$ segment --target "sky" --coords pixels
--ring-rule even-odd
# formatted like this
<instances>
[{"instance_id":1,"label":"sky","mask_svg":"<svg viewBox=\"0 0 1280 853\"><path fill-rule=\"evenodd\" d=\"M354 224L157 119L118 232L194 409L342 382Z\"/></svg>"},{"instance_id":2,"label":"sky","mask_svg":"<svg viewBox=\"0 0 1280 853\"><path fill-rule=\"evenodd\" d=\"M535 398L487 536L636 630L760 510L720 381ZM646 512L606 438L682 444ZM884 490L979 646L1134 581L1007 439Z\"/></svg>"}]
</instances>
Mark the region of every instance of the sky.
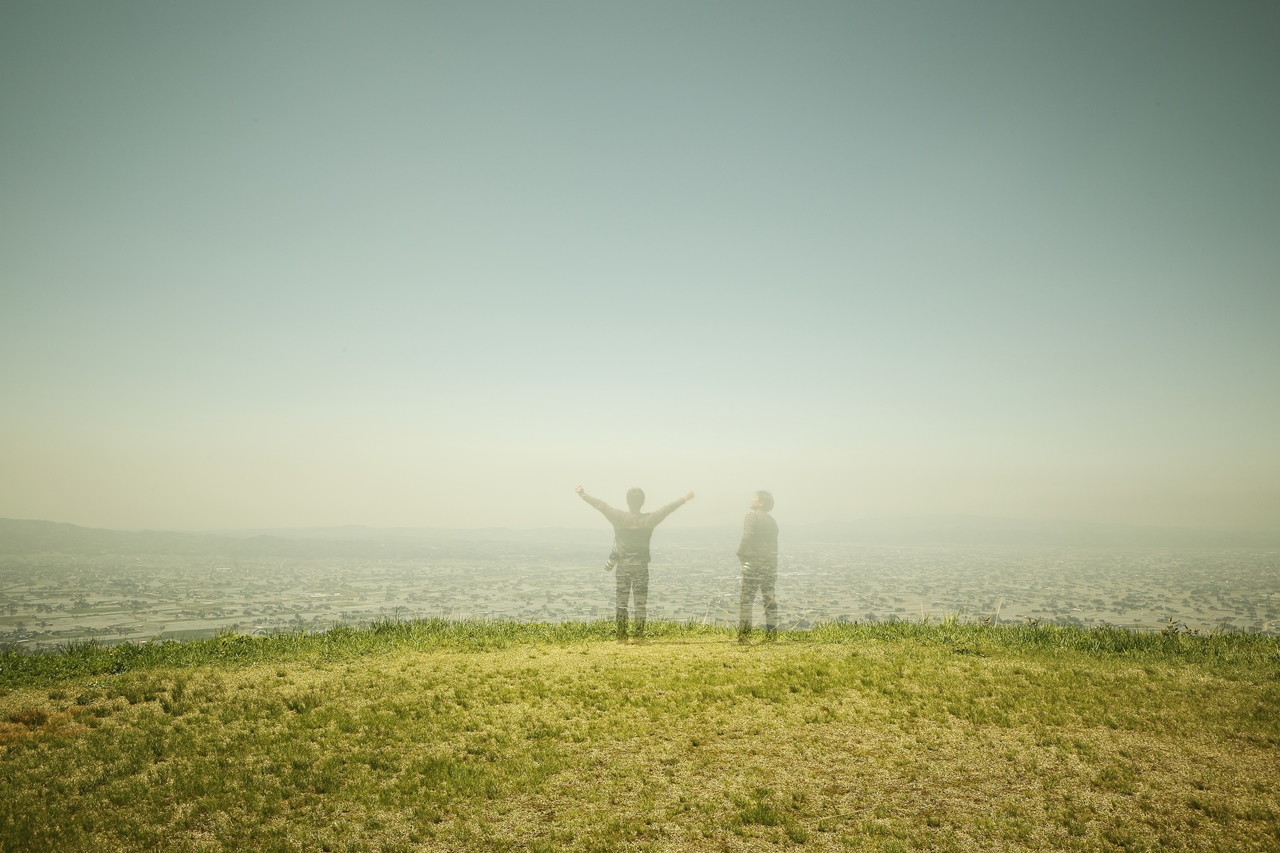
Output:
<instances>
[{"instance_id":1,"label":"sky","mask_svg":"<svg viewBox=\"0 0 1280 853\"><path fill-rule=\"evenodd\" d=\"M389 527L588 527L601 521L572 492L576 484L618 506L628 486L644 487L652 509L691 489L699 496L668 525L736 524L755 489L771 489L782 523L951 514L1280 532L1280 5L1273 2L662 3L5 3L0 6L0 515L118 528L210 529L360 524Z\"/></svg>"}]
</instances>

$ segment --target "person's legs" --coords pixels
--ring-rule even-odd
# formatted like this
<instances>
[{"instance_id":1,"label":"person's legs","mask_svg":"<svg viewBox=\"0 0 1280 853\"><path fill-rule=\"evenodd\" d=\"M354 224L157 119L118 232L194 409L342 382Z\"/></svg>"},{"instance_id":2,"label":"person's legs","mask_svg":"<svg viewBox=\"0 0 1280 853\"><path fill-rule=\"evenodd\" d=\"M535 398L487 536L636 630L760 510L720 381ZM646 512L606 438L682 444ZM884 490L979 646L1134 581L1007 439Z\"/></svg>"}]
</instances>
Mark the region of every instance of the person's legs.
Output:
<instances>
[{"instance_id":1,"label":"person's legs","mask_svg":"<svg viewBox=\"0 0 1280 853\"><path fill-rule=\"evenodd\" d=\"M738 631L740 639L745 639L752 629L752 614L753 602L759 583L759 579L753 567L748 564L744 564L740 596L739 619Z\"/></svg>"},{"instance_id":2,"label":"person's legs","mask_svg":"<svg viewBox=\"0 0 1280 853\"><path fill-rule=\"evenodd\" d=\"M615 616L618 640L625 640L627 636L627 603L631 585L631 567L619 564L616 569L616 612Z\"/></svg>"},{"instance_id":3,"label":"person's legs","mask_svg":"<svg viewBox=\"0 0 1280 853\"><path fill-rule=\"evenodd\" d=\"M649 578L649 572L648 565L635 567L633 578L633 591L635 622L635 636L641 639L644 635L647 612L647 598Z\"/></svg>"},{"instance_id":4,"label":"person's legs","mask_svg":"<svg viewBox=\"0 0 1280 853\"><path fill-rule=\"evenodd\" d=\"M767 636L772 637L776 631L778 608L775 592L777 572L776 565L765 567L760 580L760 586L765 614Z\"/></svg>"}]
</instances>

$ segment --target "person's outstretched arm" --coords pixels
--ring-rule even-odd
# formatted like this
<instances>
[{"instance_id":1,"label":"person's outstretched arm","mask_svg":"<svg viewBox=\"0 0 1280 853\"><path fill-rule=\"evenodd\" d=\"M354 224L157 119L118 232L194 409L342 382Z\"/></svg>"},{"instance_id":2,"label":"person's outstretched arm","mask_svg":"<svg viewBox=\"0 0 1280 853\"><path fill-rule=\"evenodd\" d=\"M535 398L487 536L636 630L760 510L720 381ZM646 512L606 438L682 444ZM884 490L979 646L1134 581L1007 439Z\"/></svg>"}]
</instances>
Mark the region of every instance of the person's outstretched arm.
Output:
<instances>
[{"instance_id":1,"label":"person's outstretched arm","mask_svg":"<svg viewBox=\"0 0 1280 853\"><path fill-rule=\"evenodd\" d=\"M599 499L589 495L585 492L582 486L578 485L575 490L578 495L586 502L602 513L611 524L615 524L617 520L624 514L621 511L616 509Z\"/></svg>"},{"instance_id":2,"label":"person's outstretched arm","mask_svg":"<svg viewBox=\"0 0 1280 853\"><path fill-rule=\"evenodd\" d=\"M651 526L655 526L677 509L689 501L693 499L694 495L693 491L688 491L683 497L661 508L650 514L650 520Z\"/></svg>"}]
</instances>

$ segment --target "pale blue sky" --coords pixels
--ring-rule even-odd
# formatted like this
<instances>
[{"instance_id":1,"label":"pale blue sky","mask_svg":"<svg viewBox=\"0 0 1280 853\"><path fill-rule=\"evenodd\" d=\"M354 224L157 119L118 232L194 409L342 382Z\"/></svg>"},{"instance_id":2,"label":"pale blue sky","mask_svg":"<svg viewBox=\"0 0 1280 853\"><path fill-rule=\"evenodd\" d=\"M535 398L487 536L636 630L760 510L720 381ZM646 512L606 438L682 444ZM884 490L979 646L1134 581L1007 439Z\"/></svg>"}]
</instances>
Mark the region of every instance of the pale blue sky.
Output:
<instances>
[{"instance_id":1,"label":"pale blue sky","mask_svg":"<svg viewBox=\"0 0 1280 853\"><path fill-rule=\"evenodd\" d=\"M731 4L6 3L0 13L0 515L108 526L206 528L327 524L585 526L595 522L570 491L576 482L614 503L635 483L662 502L691 487L701 498L671 523L731 523L754 488L773 488L781 520L950 513L1280 530L1280 13L1276 3L995 3Z\"/></svg>"}]
</instances>

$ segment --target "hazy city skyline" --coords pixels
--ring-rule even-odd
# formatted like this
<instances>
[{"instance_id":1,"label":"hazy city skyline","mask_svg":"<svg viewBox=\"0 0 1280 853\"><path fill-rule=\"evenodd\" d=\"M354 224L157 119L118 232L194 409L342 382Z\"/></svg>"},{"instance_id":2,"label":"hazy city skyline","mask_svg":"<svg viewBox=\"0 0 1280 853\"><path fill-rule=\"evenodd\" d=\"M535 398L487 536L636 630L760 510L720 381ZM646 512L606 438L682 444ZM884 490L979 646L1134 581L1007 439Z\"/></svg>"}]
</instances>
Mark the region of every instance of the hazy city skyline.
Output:
<instances>
[{"instance_id":1,"label":"hazy city skyline","mask_svg":"<svg viewBox=\"0 0 1280 853\"><path fill-rule=\"evenodd\" d=\"M775 492L780 522L948 513L1280 532L1280 92L1274 45L1280 8L1269 3L873 4L20 4L0 8L0 516L124 528L211 529L356 524L390 527L591 526L599 521L572 493L575 484L618 506L628 486L643 486L651 509L694 489L673 527L733 523L756 488Z\"/></svg>"}]
</instances>

